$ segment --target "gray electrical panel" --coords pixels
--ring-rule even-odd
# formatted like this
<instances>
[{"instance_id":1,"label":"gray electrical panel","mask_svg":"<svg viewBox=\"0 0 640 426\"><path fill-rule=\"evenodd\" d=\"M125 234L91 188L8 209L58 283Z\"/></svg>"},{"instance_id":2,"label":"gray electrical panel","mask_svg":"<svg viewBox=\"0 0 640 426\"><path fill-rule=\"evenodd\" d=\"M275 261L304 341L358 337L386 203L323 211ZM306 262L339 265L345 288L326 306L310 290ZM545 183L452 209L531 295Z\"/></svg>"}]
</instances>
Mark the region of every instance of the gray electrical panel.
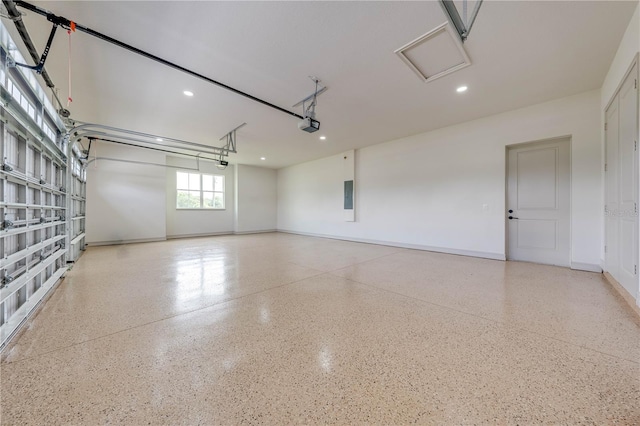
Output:
<instances>
[{"instance_id":1,"label":"gray electrical panel","mask_svg":"<svg viewBox=\"0 0 640 426\"><path fill-rule=\"evenodd\" d=\"M353 179L348 181L344 181L344 209L347 210L352 210L353 208L354 183Z\"/></svg>"}]
</instances>

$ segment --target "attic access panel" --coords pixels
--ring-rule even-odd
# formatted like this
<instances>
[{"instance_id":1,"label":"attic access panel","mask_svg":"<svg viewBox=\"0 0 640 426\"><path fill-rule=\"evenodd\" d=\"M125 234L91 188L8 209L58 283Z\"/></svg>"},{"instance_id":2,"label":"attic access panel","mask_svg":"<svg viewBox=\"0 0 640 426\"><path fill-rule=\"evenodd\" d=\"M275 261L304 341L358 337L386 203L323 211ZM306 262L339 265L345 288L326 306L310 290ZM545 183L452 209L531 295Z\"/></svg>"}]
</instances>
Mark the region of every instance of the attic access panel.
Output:
<instances>
[{"instance_id":1,"label":"attic access panel","mask_svg":"<svg viewBox=\"0 0 640 426\"><path fill-rule=\"evenodd\" d=\"M410 69L424 82L429 82L464 68L471 65L471 61L464 48L458 35L449 23L443 23L434 29L421 36L398 49L395 52Z\"/></svg>"}]
</instances>

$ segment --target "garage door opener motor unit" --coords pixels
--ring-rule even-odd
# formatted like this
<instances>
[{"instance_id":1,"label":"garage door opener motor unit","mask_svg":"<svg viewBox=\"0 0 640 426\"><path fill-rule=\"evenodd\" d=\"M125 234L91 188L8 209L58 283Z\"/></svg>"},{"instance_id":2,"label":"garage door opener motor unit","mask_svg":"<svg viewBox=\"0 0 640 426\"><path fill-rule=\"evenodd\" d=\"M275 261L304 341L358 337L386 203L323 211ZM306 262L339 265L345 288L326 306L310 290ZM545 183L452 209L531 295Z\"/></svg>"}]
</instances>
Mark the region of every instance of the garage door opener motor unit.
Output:
<instances>
[{"instance_id":1,"label":"garage door opener motor unit","mask_svg":"<svg viewBox=\"0 0 640 426\"><path fill-rule=\"evenodd\" d=\"M325 85L319 89L318 88L320 81L317 77L310 76L310 78L315 84L315 90L313 94L299 102L294 107L302 104L304 117L298 124L298 129L311 133L318 131L320 127L320 122L315 119L315 109L317 102L317 95L325 91L327 89ZM309 100L310 102L308 106L306 104Z\"/></svg>"}]
</instances>

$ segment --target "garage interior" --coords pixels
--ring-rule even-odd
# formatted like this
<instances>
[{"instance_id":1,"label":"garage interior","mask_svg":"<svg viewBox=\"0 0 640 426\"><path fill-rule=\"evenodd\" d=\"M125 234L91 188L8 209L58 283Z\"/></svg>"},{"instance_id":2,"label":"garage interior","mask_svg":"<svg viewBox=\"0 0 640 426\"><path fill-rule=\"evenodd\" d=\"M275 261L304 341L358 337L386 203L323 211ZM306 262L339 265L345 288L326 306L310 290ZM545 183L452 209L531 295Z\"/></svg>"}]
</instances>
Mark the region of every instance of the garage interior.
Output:
<instances>
[{"instance_id":1,"label":"garage interior","mask_svg":"<svg viewBox=\"0 0 640 426\"><path fill-rule=\"evenodd\" d=\"M307 2L3 1L0 10L1 167L0 172L0 424L227 424L231 423L380 424L635 424L640 422L640 313L638 197L638 57L640 50L640 9L637 1L531 1Z\"/></svg>"}]
</instances>

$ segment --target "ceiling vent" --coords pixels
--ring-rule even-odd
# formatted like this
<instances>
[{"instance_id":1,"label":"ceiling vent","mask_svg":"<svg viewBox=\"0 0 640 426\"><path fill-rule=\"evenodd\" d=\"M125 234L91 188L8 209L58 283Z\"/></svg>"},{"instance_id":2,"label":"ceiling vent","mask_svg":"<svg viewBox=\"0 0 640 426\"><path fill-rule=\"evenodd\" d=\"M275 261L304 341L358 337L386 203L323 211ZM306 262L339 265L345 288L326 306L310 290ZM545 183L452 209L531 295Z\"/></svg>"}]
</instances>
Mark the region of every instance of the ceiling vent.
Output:
<instances>
[{"instance_id":1,"label":"ceiling vent","mask_svg":"<svg viewBox=\"0 0 640 426\"><path fill-rule=\"evenodd\" d=\"M471 62L463 46L459 36L447 22L439 26L398 49L395 52L423 82L429 82L469 66Z\"/></svg>"}]
</instances>

